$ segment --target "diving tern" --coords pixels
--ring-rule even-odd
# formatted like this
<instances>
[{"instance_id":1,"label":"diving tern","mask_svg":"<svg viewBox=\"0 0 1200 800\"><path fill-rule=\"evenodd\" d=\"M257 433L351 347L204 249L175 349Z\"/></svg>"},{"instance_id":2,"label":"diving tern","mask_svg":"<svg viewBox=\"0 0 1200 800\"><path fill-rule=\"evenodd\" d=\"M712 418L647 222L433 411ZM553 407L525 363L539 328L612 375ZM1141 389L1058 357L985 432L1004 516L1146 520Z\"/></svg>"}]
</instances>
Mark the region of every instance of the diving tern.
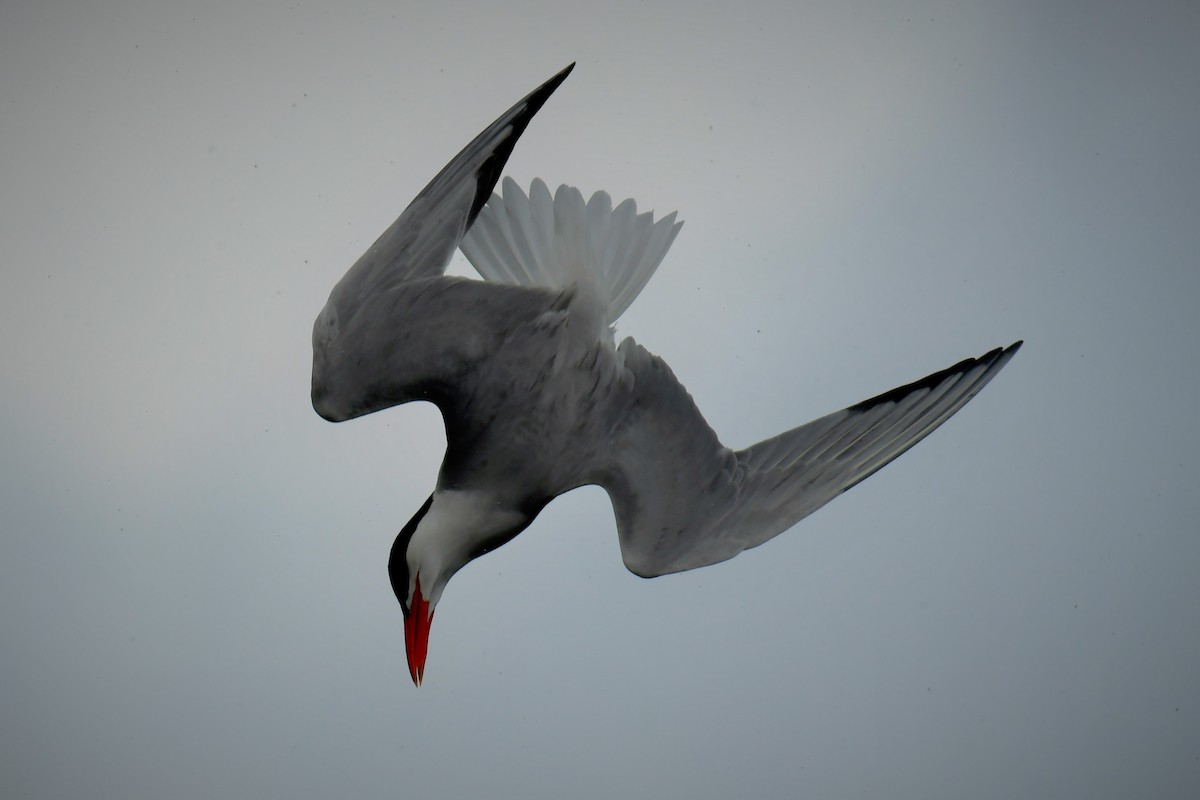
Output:
<instances>
[{"instance_id":1,"label":"diving tern","mask_svg":"<svg viewBox=\"0 0 1200 800\"><path fill-rule=\"evenodd\" d=\"M563 185L553 194L537 179L527 195L509 178L493 197L501 171L526 125L572 70L573 63L513 106L468 144L423 190L335 286L313 329L312 404L322 418L340 422L413 400L433 401L443 414L448 445L435 490L395 538L388 566L391 585L403 609L408 665L414 684L423 681L431 620L448 580L468 562L506 543L526 528L553 498L582 485L599 484L611 497L624 564L637 576L652 577L715 564L764 543L889 463L956 413L1012 359L1022 342L988 352L738 451L723 445L665 362L628 337L617 346L612 326L653 274L682 226L673 213L656 221L629 199L615 206L603 191L585 201L578 190ZM448 262L459 246L485 281L444 275Z\"/></svg>"}]
</instances>

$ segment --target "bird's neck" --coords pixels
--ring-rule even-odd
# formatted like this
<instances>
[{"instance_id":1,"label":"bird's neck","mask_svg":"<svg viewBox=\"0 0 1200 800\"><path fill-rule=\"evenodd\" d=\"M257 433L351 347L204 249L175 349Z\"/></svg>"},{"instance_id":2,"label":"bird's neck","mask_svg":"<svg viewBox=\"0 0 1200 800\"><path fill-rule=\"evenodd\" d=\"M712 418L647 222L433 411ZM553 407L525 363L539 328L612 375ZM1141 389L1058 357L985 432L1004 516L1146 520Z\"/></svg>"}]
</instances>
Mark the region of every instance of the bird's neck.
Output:
<instances>
[{"instance_id":1,"label":"bird's neck","mask_svg":"<svg viewBox=\"0 0 1200 800\"><path fill-rule=\"evenodd\" d=\"M506 542L526 527L533 519L527 515L510 507L491 492L476 490L439 490L434 493L428 510L417 526L409 543L406 555L411 575L420 574L422 587L431 592L430 603L436 603L442 588L452 575L470 560Z\"/></svg>"}]
</instances>

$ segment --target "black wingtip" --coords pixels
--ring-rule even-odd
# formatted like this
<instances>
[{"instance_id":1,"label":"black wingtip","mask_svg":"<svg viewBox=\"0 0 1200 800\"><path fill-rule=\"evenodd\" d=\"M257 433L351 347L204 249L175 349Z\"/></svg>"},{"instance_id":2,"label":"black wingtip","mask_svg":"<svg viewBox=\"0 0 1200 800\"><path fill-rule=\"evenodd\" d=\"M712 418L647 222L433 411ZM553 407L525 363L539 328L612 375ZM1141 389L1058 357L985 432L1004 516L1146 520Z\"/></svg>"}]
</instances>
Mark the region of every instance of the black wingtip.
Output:
<instances>
[{"instance_id":1,"label":"black wingtip","mask_svg":"<svg viewBox=\"0 0 1200 800\"><path fill-rule=\"evenodd\" d=\"M977 358L969 358L911 383L893 389L849 407L847 411L863 411L884 403L897 402L916 391L933 388L949 377L966 373L981 364L985 365L988 371L993 373L1003 367L1015 354L1023 344L1023 340L1019 340L1005 348L996 348Z\"/></svg>"},{"instance_id":2,"label":"black wingtip","mask_svg":"<svg viewBox=\"0 0 1200 800\"><path fill-rule=\"evenodd\" d=\"M548 92L553 92L562 81L572 72L577 63L573 61L548 80L534 92L540 91L544 88L549 87Z\"/></svg>"},{"instance_id":3,"label":"black wingtip","mask_svg":"<svg viewBox=\"0 0 1200 800\"><path fill-rule=\"evenodd\" d=\"M489 198L516 143L534 116L558 87L574 69L576 62L572 62L517 103L509 113L517 112L509 122L513 132L495 149L491 155L480 167L477 174L477 188L468 219L468 229Z\"/></svg>"}]
</instances>

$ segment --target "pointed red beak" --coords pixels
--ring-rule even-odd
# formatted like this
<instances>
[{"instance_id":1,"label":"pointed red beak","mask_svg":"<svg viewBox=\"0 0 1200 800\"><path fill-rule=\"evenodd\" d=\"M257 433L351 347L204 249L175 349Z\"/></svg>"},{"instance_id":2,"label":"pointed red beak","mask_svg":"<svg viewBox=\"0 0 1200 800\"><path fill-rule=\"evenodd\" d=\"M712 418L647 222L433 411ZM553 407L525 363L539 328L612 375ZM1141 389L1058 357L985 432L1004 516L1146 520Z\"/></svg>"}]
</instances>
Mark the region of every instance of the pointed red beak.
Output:
<instances>
[{"instance_id":1,"label":"pointed red beak","mask_svg":"<svg viewBox=\"0 0 1200 800\"><path fill-rule=\"evenodd\" d=\"M411 610L405 619L405 638L409 670L415 685L419 687L422 683L428 647L428 637L433 615L433 611L422 593L418 576L415 583Z\"/></svg>"}]
</instances>

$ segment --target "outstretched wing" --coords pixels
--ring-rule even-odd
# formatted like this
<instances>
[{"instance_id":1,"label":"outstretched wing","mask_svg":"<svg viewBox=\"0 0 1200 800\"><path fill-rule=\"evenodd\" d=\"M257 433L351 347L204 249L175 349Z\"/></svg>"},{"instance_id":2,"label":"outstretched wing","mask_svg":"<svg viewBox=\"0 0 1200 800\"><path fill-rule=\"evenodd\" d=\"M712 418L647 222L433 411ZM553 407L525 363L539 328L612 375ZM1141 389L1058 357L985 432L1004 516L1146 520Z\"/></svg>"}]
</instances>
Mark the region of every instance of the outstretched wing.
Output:
<instances>
[{"instance_id":1,"label":"outstretched wing","mask_svg":"<svg viewBox=\"0 0 1200 800\"><path fill-rule=\"evenodd\" d=\"M468 360L480 357L478 343L489 339L483 317L468 320L482 339L470 339L462 329L463 320L447 317L447 311L465 311L459 303L468 293L478 302L479 287L463 287L463 281L442 276L451 256L488 198L519 137L535 114L574 67L573 63L529 94L491 124L446 165L337 283L314 326L312 398L315 410L328 420L343 420L412 399L428 397L432 388Z\"/></svg>"},{"instance_id":2,"label":"outstretched wing","mask_svg":"<svg viewBox=\"0 0 1200 800\"><path fill-rule=\"evenodd\" d=\"M534 115L573 69L572 63L514 105L484 130L444 167L350 269L334 289L330 299L343 320L351 316L364 300L389 287L411 280L442 275L456 247L488 199L514 146Z\"/></svg>"},{"instance_id":3,"label":"outstretched wing","mask_svg":"<svg viewBox=\"0 0 1200 800\"><path fill-rule=\"evenodd\" d=\"M1012 359L1021 342L951 367L736 452L722 446L686 391L663 361L629 340L620 347L636 385L627 420L614 437L611 462L598 482L607 489L614 504L623 556L628 569L646 578L720 562L767 541L892 461L935 429L975 396Z\"/></svg>"}]
</instances>

